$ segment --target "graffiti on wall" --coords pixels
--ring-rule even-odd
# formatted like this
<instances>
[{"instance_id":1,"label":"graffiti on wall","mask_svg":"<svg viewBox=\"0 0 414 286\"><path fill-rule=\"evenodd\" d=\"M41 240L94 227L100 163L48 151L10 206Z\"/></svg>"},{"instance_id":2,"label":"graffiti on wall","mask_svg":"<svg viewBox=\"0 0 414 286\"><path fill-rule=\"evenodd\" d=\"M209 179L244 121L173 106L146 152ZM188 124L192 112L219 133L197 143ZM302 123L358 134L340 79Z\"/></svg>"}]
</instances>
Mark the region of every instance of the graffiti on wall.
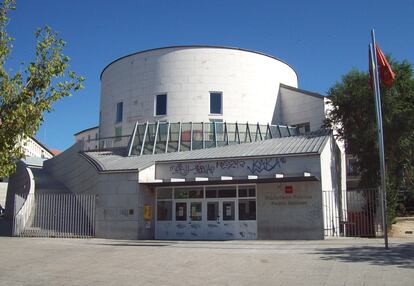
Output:
<instances>
[{"instance_id":1,"label":"graffiti on wall","mask_svg":"<svg viewBox=\"0 0 414 286\"><path fill-rule=\"evenodd\" d=\"M281 158L275 157L277 158L270 158L256 159L252 160L251 166L247 167L249 171L253 174L259 174L263 172L264 171L269 172L275 169L276 167L281 168L281 164L285 164L286 162L286 158L284 157L279 157Z\"/></svg>"},{"instance_id":2,"label":"graffiti on wall","mask_svg":"<svg viewBox=\"0 0 414 286\"><path fill-rule=\"evenodd\" d=\"M262 173L268 173L282 168L282 165L286 163L286 157L274 157L272 158L253 159L245 160L220 160L212 162L192 162L188 163L184 162L173 164L169 167L169 171L172 176L177 175L181 177L200 176L219 176L224 173L228 174L230 170L236 174L249 174L258 175Z\"/></svg>"}]
</instances>

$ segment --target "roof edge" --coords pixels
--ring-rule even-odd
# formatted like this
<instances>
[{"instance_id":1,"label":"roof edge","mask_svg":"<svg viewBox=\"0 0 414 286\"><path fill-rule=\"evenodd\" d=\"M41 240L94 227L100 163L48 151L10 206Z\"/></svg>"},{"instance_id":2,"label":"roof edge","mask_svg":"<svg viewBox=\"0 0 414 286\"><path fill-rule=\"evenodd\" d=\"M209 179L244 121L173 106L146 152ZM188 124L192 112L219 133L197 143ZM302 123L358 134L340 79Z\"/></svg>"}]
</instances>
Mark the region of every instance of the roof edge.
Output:
<instances>
[{"instance_id":1,"label":"roof edge","mask_svg":"<svg viewBox=\"0 0 414 286\"><path fill-rule=\"evenodd\" d=\"M102 165L96 160L84 152L79 152L80 157L84 158L87 162L95 168L98 173L105 171Z\"/></svg>"},{"instance_id":2,"label":"roof edge","mask_svg":"<svg viewBox=\"0 0 414 286\"><path fill-rule=\"evenodd\" d=\"M49 148L33 136L31 137L30 138L38 144L44 149L48 152L54 157L55 156Z\"/></svg>"},{"instance_id":3,"label":"roof edge","mask_svg":"<svg viewBox=\"0 0 414 286\"><path fill-rule=\"evenodd\" d=\"M99 129L99 126L97 126L93 127L87 128L78 132L74 134L74 136L78 135L86 131L89 131L95 129Z\"/></svg>"},{"instance_id":4,"label":"roof edge","mask_svg":"<svg viewBox=\"0 0 414 286\"><path fill-rule=\"evenodd\" d=\"M175 45L173 46L168 46L148 49L128 54L124 56L118 58L114 60L104 67L100 75L100 81L102 78L102 76L106 69L114 63L125 58L135 55L152 51L160 50L164 49L185 48L207 48L226 49L235 50L253 53L258 54L264 56L266 56L279 61L285 64L291 68L294 72L297 78L297 82L299 82L299 77L297 71L288 63L287 62L276 57L262 52L242 48L226 46L204 45Z\"/></svg>"},{"instance_id":5,"label":"roof edge","mask_svg":"<svg viewBox=\"0 0 414 286\"><path fill-rule=\"evenodd\" d=\"M332 132L331 130L329 133L330 134L327 134L325 138L318 151L319 154L323 154L322 153L324 149L327 144L328 141L333 137Z\"/></svg>"},{"instance_id":6,"label":"roof edge","mask_svg":"<svg viewBox=\"0 0 414 286\"><path fill-rule=\"evenodd\" d=\"M309 91L302 89L297 88L287 85L280 83L280 87L293 91L302 93L308 95L318 98L323 99L327 97L318 93Z\"/></svg>"}]
</instances>

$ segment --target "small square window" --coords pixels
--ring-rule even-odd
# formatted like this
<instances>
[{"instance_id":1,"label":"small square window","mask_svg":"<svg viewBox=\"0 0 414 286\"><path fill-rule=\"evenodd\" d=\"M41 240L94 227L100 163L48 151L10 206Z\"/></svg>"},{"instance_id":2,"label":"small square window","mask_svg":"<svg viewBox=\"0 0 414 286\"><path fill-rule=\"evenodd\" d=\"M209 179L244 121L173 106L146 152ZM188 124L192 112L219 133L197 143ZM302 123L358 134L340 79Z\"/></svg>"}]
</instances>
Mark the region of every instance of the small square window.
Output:
<instances>
[{"instance_id":1,"label":"small square window","mask_svg":"<svg viewBox=\"0 0 414 286\"><path fill-rule=\"evenodd\" d=\"M210 92L210 114L222 114L222 93L220 92Z\"/></svg>"},{"instance_id":2,"label":"small square window","mask_svg":"<svg viewBox=\"0 0 414 286\"><path fill-rule=\"evenodd\" d=\"M159 94L161 95L156 95L155 104L155 115L157 116L162 115L166 115L167 113L167 94Z\"/></svg>"}]
</instances>

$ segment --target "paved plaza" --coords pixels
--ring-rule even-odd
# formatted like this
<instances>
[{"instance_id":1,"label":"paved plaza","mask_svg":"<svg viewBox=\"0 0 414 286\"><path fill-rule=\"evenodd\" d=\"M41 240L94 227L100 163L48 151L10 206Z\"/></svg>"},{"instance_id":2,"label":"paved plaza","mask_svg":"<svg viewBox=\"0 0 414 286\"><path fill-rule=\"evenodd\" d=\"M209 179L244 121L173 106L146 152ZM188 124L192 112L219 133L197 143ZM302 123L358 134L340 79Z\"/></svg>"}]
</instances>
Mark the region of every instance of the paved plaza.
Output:
<instances>
[{"instance_id":1,"label":"paved plaza","mask_svg":"<svg viewBox=\"0 0 414 286\"><path fill-rule=\"evenodd\" d=\"M391 240L389 252L384 250L381 239L329 239L322 241L227 241L223 242L153 241L136 241L93 239L21 238L0 237L0 285L250 285L397 285L414 285L414 240Z\"/></svg>"}]
</instances>

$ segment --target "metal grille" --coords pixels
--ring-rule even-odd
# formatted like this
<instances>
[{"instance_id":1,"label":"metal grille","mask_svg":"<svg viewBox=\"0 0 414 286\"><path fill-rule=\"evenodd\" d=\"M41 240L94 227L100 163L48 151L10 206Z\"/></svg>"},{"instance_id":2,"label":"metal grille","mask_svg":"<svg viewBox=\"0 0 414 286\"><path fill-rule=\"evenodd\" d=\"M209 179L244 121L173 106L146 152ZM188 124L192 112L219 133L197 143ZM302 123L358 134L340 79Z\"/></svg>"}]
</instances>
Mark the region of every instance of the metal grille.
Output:
<instances>
[{"instance_id":1,"label":"metal grille","mask_svg":"<svg viewBox=\"0 0 414 286\"><path fill-rule=\"evenodd\" d=\"M324 231L325 229L325 236L369 237L379 237L383 235L383 232L381 226L381 215L380 200L377 189L373 188L366 188L364 189L351 189L346 191L343 204L338 203L341 201L333 190L327 191L323 191Z\"/></svg>"},{"instance_id":2,"label":"metal grille","mask_svg":"<svg viewBox=\"0 0 414 286\"><path fill-rule=\"evenodd\" d=\"M338 209L337 199L337 193L333 190L322 191L323 212L324 222L324 236L339 236L339 225L340 219L339 215L340 213Z\"/></svg>"},{"instance_id":3,"label":"metal grille","mask_svg":"<svg viewBox=\"0 0 414 286\"><path fill-rule=\"evenodd\" d=\"M24 204L15 214L13 226L13 235L27 237L68 237L81 238L94 237L95 233L95 195L78 194L31 194L27 196Z\"/></svg>"},{"instance_id":4,"label":"metal grille","mask_svg":"<svg viewBox=\"0 0 414 286\"><path fill-rule=\"evenodd\" d=\"M378 191L377 189L357 189L353 190L348 190L346 194L347 208L344 212L343 234L346 236L357 237L374 237L382 234L380 230L381 222L381 210L379 202Z\"/></svg>"}]
</instances>

